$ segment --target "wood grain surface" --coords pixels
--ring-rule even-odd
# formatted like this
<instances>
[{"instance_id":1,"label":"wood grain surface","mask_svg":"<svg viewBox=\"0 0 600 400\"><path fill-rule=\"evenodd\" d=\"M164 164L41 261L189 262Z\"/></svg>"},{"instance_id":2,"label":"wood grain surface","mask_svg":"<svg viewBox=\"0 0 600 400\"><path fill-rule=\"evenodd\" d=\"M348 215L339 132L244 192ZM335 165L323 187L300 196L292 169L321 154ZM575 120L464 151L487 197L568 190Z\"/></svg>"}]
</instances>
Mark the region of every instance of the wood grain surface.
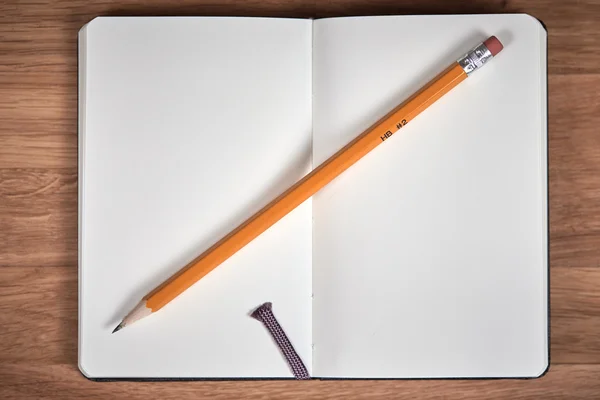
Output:
<instances>
[{"instance_id":1,"label":"wood grain surface","mask_svg":"<svg viewBox=\"0 0 600 400\"><path fill-rule=\"evenodd\" d=\"M363 398L548 399L600 399L600 95L600 1L516 0L489 1L313 0L134 1L126 0L82 1L13 0L0 2L0 399L46 398L67 399L200 399L289 399L308 398L331 399ZM551 286L551 369L544 377L532 380L338 381L130 382L92 382L83 377L77 369L77 36L79 28L97 15L216 15L314 17L385 14L495 13L526 12L542 20L548 28Z\"/></svg>"}]
</instances>

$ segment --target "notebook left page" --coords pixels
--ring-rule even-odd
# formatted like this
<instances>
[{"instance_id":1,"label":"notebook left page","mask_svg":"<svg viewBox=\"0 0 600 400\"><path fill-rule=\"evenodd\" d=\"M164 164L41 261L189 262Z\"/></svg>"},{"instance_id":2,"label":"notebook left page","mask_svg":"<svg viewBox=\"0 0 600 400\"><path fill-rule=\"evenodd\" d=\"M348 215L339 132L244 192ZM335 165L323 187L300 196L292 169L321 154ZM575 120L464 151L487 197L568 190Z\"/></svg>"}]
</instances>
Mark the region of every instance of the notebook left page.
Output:
<instances>
[{"instance_id":1,"label":"notebook left page","mask_svg":"<svg viewBox=\"0 0 600 400\"><path fill-rule=\"evenodd\" d=\"M79 33L79 231L79 366L84 375L91 378L215 378L292 377L288 367L263 326L247 314L265 301L272 301L274 312L309 369L311 365L311 204L309 200L161 310L115 335L110 333L117 323L143 296L229 232L305 174L311 167L311 20L251 18L97 18L84 27Z\"/></svg>"}]
</instances>

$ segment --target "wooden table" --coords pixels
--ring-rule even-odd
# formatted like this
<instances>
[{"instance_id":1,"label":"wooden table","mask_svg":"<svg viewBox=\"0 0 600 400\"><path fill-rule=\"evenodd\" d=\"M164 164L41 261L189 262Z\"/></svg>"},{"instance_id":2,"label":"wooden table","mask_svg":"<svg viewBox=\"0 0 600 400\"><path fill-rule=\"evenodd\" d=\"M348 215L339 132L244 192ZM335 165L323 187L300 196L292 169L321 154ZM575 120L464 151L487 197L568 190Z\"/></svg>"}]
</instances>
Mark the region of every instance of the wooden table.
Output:
<instances>
[{"instance_id":1,"label":"wooden table","mask_svg":"<svg viewBox=\"0 0 600 400\"><path fill-rule=\"evenodd\" d=\"M576 2L519 0L486 1L440 0L436 1L354 0L303 1L299 0L152 1L112 0L96 2L74 1L17 0L0 3L0 398L53 398L60 399L127 398L196 399L206 396L214 399L257 398L423 398L492 399L549 398L600 398L600 1L586 0ZM97 15L219 15L321 17L348 15L442 13L493 13L498 12L527 12L541 19L549 30L549 126L551 241L551 368L547 375L537 380L453 381L291 381L96 383L83 378L77 367L77 30Z\"/></svg>"}]
</instances>

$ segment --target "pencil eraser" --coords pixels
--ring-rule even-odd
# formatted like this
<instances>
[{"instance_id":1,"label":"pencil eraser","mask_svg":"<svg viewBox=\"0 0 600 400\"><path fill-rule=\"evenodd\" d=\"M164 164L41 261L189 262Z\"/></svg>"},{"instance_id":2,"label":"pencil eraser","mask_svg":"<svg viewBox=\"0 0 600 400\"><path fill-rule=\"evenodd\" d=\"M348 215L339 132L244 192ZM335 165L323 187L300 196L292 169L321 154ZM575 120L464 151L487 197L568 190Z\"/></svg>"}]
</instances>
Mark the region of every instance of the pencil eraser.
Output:
<instances>
[{"instance_id":1,"label":"pencil eraser","mask_svg":"<svg viewBox=\"0 0 600 400\"><path fill-rule=\"evenodd\" d=\"M503 47L502 43L494 36L492 36L483 42L483 43L488 49L491 52L492 56L496 56L503 48Z\"/></svg>"}]
</instances>

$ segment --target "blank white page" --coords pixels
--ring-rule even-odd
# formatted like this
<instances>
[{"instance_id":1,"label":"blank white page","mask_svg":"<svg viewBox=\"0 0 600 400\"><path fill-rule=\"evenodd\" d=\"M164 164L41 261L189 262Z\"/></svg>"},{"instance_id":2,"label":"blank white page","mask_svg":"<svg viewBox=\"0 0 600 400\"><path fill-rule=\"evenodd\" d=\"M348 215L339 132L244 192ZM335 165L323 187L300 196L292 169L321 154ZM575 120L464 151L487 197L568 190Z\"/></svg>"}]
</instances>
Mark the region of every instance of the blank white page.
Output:
<instances>
[{"instance_id":1,"label":"blank white page","mask_svg":"<svg viewBox=\"0 0 600 400\"><path fill-rule=\"evenodd\" d=\"M247 314L265 301L273 302L274 311L309 369L311 365L311 202L306 202L159 312L111 336L112 329L142 297L304 175L311 166L311 21L286 19L209 18L116 18L94 19L80 32L80 321L79 363L81 371L90 378L132 378L293 377L264 326Z\"/></svg>"},{"instance_id":2,"label":"blank white page","mask_svg":"<svg viewBox=\"0 0 600 400\"><path fill-rule=\"evenodd\" d=\"M495 35L506 45L502 53L313 197L314 375L324 377L377 378L500 377L534 377L545 372L548 362L548 305L546 119L546 32L538 21L527 15L470 15L461 16L402 16L326 19L314 21L313 75L314 79L314 165L318 165L462 55L490 35Z\"/></svg>"}]
</instances>

